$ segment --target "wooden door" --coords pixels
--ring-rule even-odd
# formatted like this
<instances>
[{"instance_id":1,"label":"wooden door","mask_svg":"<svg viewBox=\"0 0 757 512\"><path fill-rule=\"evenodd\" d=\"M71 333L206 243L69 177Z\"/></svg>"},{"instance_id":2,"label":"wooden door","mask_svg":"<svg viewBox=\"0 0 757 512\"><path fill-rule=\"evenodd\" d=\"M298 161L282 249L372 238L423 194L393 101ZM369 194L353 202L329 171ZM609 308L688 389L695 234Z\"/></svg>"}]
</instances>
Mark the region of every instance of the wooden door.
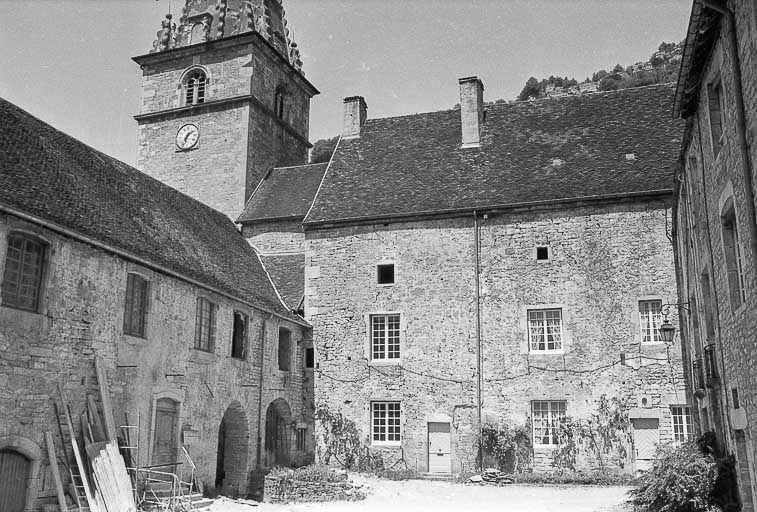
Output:
<instances>
[{"instance_id":1,"label":"wooden door","mask_svg":"<svg viewBox=\"0 0 757 512\"><path fill-rule=\"evenodd\" d=\"M636 465L636 470L646 470L650 468L655 457L656 448L660 441L659 430L659 419L655 418L637 418L632 419Z\"/></svg>"},{"instance_id":2,"label":"wooden door","mask_svg":"<svg viewBox=\"0 0 757 512\"><path fill-rule=\"evenodd\" d=\"M30 461L25 457L17 452L9 450L0 450L0 511L7 512L23 512L26 502L27 480L29 475L30 465Z\"/></svg>"},{"instance_id":3,"label":"wooden door","mask_svg":"<svg viewBox=\"0 0 757 512\"><path fill-rule=\"evenodd\" d=\"M429 454L428 469L429 473L451 473L451 454L450 423L434 423L428 423L428 438Z\"/></svg>"},{"instance_id":4,"label":"wooden door","mask_svg":"<svg viewBox=\"0 0 757 512\"><path fill-rule=\"evenodd\" d=\"M153 440L152 465L165 464L172 464L176 462L177 448L177 428L178 412L177 403L170 399L163 398L156 401L155 424L155 428ZM172 468L167 468L166 471L172 471Z\"/></svg>"}]
</instances>

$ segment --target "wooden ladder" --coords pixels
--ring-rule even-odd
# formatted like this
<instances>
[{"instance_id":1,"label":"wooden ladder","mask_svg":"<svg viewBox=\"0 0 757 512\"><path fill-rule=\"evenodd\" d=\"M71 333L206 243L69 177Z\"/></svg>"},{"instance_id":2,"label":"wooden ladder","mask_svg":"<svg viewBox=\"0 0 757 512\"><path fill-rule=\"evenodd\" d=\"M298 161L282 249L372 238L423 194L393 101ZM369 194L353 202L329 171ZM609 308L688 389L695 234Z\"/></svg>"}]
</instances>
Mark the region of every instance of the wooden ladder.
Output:
<instances>
[{"instance_id":1,"label":"wooden ladder","mask_svg":"<svg viewBox=\"0 0 757 512\"><path fill-rule=\"evenodd\" d=\"M86 474L86 470L81 456L73 427L69 405L65 398L64 392L60 383L58 383L58 390L60 397L63 420L61 420L61 413L56 406L56 417L60 429L61 439L64 449L64 460L68 469L69 474L74 492L74 499L76 503L76 510L80 512L99 512L97 507L93 500L88 480ZM64 426L68 429L69 444L72 447L73 459L69 454L66 441L64 434L65 431Z\"/></svg>"}]
</instances>

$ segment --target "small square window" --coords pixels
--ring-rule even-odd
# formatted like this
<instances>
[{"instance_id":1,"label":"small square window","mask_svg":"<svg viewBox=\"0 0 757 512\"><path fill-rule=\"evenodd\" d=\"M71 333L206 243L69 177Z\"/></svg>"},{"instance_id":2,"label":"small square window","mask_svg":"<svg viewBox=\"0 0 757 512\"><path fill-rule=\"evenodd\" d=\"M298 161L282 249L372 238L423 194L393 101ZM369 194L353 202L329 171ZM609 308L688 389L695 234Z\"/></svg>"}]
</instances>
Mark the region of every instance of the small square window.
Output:
<instances>
[{"instance_id":1,"label":"small square window","mask_svg":"<svg viewBox=\"0 0 757 512\"><path fill-rule=\"evenodd\" d=\"M395 280L394 264L379 264L377 267L377 284L394 284Z\"/></svg>"},{"instance_id":2,"label":"small square window","mask_svg":"<svg viewBox=\"0 0 757 512\"><path fill-rule=\"evenodd\" d=\"M310 347L312 348L306 348L305 351L305 368L308 369L313 369L314 367L314 348Z\"/></svg>"},{"instance_id":3,"label":"small square window","mask_svg":"<svg viewBox=\"0 0 757 512\"><path fill-rule=\"evenodd\" d=\"M540 261L548 260L549 258L549 248L545 246L540 246L536 248L536 259Z\"/></svg>"}]
</instances>

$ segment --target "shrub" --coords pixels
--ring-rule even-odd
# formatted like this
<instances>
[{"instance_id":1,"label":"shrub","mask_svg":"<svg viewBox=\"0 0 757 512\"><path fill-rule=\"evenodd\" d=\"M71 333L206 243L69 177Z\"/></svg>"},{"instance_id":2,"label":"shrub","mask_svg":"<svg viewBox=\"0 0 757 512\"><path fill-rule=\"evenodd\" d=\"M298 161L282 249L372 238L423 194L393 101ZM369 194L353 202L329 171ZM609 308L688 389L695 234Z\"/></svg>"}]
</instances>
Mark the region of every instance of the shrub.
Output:
<instances>
[{"instance_id":1,"label":"shrub","mask_svg":"<svg viewBox=\"0 0 757 512\"><path fill-rule=\"evenodd\" d=\"M496 464L497 469L506 473L519 473L530 469L532 460L531 429L529 423L524 426L512 427L506 423L502 422L495 425L487 424L482 428L483 438L484 467L492 463Z\"/></svg>"},{"instance_id":2,"label":"shrub","mask_svg":"<svg viewBox=\"0 0 757 512\"><path fill-rule=\"evenodd\" d=\"M520 484L564 485L601 485L605 486L618 485L628 485L634 480L631 474L614 471L582 471L546 473L526 473L514 475L514 482Z\"/></svg>"},{"instance_id":3,"label":"shrub","mask_svg":"<svg viewBox=\"0 0 757 512\"><path fill-rule=\"evenodd\" d=\"M346 480L346 475L335 471L327 467L316 465L312 465L294 469L280 467L274 468L270 471L269 475L278 478L284 478L289 481L306 482L338 482Z\"/></svg>"},{"instance_id":4,"label":"shrub","mask_svg":"<svg viewBox=\"0 0 757 512\"><path fill-rule=\"evenodd\" d=\"M712 456L703 454L694 441L677 446L663 446L658 449L657 457L651 469L643 473L637 480L636 487L630 491L631 502L637 510L652 512L702 512L717 510L712 497L712 493L717 474L716 464Z\"/></svg>"},{"instance_id":5,"label":"shrub","mask_svg":"<svg viewBox=\"0 0 757 512\"><path fill-rule=\"evenodd\" d=\"M372 452L362 441L362 436L355 423L338 411L332 411L325 405L319 405L314 413L317 425L319 460L325 464L329 464L332 458L344 468L362 471L376 471L384 468L383 459L380 454Z\"/></svg>"},{"instance_id":6,"label":"shrub","mask_svg":"<svg viewBox=\"0 0 757 512\"><path fill-rule=\"evenodd\" d=\"M403 480L407 480L414 479L418 478L416 471L412 469L385 469L376 471L376 476L383 479L398 481Z\"/></svg>"}]
</instances>

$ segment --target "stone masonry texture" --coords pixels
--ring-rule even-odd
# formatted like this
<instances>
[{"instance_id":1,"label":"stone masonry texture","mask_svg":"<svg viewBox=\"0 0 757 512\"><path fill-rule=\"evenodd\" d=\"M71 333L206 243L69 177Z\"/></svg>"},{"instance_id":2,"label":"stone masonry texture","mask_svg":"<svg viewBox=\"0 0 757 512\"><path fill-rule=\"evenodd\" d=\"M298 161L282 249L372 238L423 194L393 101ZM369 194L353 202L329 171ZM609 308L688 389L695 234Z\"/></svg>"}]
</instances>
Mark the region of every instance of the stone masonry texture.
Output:
<instances>
[{"instance_id":1,"label":"stone masonry texture","mask_svg":"<svg viewBox=\"0 0 757 512\"><path fill-rule=\"evenodd\" d=\"M594 411L601 394L622 399L632 417L659 419L660 441L671 441L670 406L686 404L679 346L641 343L637 301L651 298L675 303L676 293L672 245L665 231L670 212L666 201L653 200L491 215L479 220L480 312L483 370L483 416L523 427L530 420L532 400L566 400L569 416L584 418ZM402 445L371 447L391 462L403 458L410 468L428 470L428 421L451 421L452 471L470 471L476 463L476 401L475 250L473 218L469 217L306 230L306 317L312 322L318 365L316 372L316 402L342 412L357 424L369 446L371 400L401 401ZM546 307L562 308L564 353L545 355L528 354L526 310ZM368 314L394 311L401 314L401 361L392 365L369 362ZM383 262L395 264L395 285L377 286L376 265ZM536 448L533 463L537 470L551 471L552 448ZM549 261L536 261L536 246L549 247ZM635 467L630 449L626 469ZM623 352L627 364L619 364Z\"/></svg>"},{"instance_id":2,"label":"stone masonry texture","mask_svg":"<svg viewBox=\"0 0 757 512\"><path fill-rule=\"evenodd\" d=\"M310 337L305 328L181 280L144 267L11 216L0 216L0 277L3 273L8 233L14 229L33 234L49 244L39 314L0 306L0 447L22 444L39 448L41 468L36 483L36 510L46 503L55 503L55 492L44 443L44 431L54 434L58 455L62 457L62 446L52 404L60 406L55 385L62 384L76 420L82 412L88 393L100 399L93 361L96 354L104 358L117 426L140 423L139 464L151 464L155 400L166 397L178 402L178 447L185 447L197 466L196 480L212 486L215 482L219 426L225 414L227 421L227 453L241 456L226 456L226 491L244 493L248 473L258 466L272 463L265 445L265 418L270 403L283 399L290 411L286 426L292 430L289 440L292 455L296 457L294 429L312 423L312 384L303 368L303 339ZM124 335L122 329L127 273L137 273L149 281L147 328L145 339ZM214 353L194 349L196 298L204 297L217 304L216 341ZM249 316L246 359L231 358L232 321L235 310ZM280 326L291 331L291 371L278 370L278 334ZM312 441L306 441L307 450L313 450ZM260 459L257 455L258 438L261 444Z\"/></svg>"}]
</instances>

